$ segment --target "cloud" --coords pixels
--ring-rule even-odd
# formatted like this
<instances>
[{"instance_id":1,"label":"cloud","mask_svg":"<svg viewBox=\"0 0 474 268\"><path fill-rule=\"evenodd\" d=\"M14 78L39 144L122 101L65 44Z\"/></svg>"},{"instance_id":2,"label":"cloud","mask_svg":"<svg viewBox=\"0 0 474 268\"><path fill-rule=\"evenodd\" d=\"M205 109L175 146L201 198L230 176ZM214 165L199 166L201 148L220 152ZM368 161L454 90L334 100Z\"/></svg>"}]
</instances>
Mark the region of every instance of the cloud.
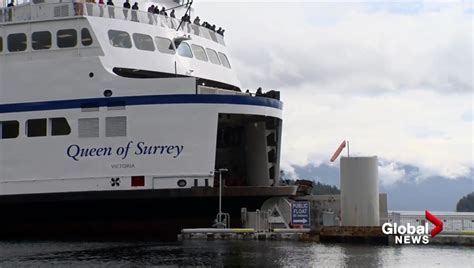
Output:
<instances>
[{"instance_id":1,"label":"cloud","mask_svg":"<svg viewBox=\"0 0 474 268\"><path fill-rule=\"evenodd\" d=\"M394 162L387 163L381 162L379 162L379 170L378 168L380 182L385 186L390 186L396 183L396 182L403 181L406 177L406 175L405 170Z\"/></svg>"},{"instance_id":2,"label":"cloud","mask_svg":"<svg viewBox=\"0 0 474 268\"><path fill-rule=\"evenodd\" d=\"M454 178L467 174L472 166L472 122L463 121L459 116L459 112L470 108L471 103L461 95L443 95L437 92L425 91L412 91L396 94L385 94L381 96L348 96L329 93L308 97L309 88L287 92L282 96L285 98L283 156L285 160L302 166L310 162L315 163L326 162L342 140L349 139L352 155L377 155L381 158L418 165L425 177L437 175Z\"/></svg>"},{"instance_id":3,"label":"cloud","mask_svg":"<svg viewBox=\"0 0 474 268\"><path fill-rule=\"evenodd\" d=\"M220 14L215 19L217 24L231 27L228 31L226 38L233 55L234 63L245 87L252 87L262 84L272 88L298 87L307 84L315 85L320 89L354 94L362 92L376 93L424 88L449 92L467 92L472 90L472 16L462 16L462 7L448 5L439 12L423 12L416 16L405 16L388 12L367 12L363 5L353 4L301 3L297 4L281 3L266 4L258 3L244 3L220 4L214 3L212 10L218 9ZM231 11L231 17L223 10Z\"/></svg>"},{"instance_id":4,"label":"cloud","mask_svg":"<svg viewBox=\"0 0 474 268\"><path fill-rule=\"evenodd\" d=\"M374 155L396 162L409 163L419 167L421 179L437 175L454 179L468 174L473 166L473 129L472 112L473 100L473 15L464 11L472 7L464 4L443 2L416 4L408 8L394 4L372 8L366 3L261 3L201 3L196 8L203 19L212 18L213 22L226 28L226 39L234 68L241 79L244 89L262 86L266 89L280 90L285 103L282 160L284 166L327 163L331 154L343 139L350 139L353 154ZM391 182L402 179L403 172L390 165L383 168Z\"/></svg>"},{"instance_id":5,"label":"cloud","mask_svg":"<svg viewBox=\"0 0 474 268\"><path fill-rule=\"evenodd\" d=\"M465 122L470 122L474 121L474 107L472 107L472 110L464 112L461 116L462 120L467 121Z\"/></svg>"}]
</instances>

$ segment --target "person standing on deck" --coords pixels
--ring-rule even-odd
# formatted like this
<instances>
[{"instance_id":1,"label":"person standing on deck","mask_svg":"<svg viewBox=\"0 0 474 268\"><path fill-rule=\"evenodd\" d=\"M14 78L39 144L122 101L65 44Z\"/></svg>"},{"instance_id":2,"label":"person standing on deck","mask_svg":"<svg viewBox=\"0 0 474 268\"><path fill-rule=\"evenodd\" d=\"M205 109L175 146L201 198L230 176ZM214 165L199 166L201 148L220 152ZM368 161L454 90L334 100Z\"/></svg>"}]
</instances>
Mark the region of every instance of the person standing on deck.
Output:
<instances>
[{"instance_id":1,"label":"person standing on deck","mask_svg":"<svg viewBox=\"0 0 474 268\"><path fill-rule=\"evenodd\" d=\"M154 7L156 6L152 5L147 9L147 12L152 13L153 13Z\"/></svg>"},{"instance_id":2,"label":"person standing on deck","mask_svg":"<svg viewBox=\"0 0 474 268\"><path fill-rule=\"evenodd\" d=\"M99 0L98 4L99 6L100 13L100 17L103 17L104 13L104 7L105 3L104 5L104 0Z\"/></svg>"},{"instance_id":3,"label":"person standing on deck","mask_svg":"<svg viewBox=\"0 0 474 268\"><path fill-rule=\"evenodd\" d=\"M123 12L125 19L126 20L127 20L128 14L128 9L132 8L131 7L129 1L130 0L126 0L123 5Z\"/></svg>"},{"instance_id":4,"label":"person standing on deck","mask_svg":"<svg viewBox=\"0 0 474 268\"><path fill-rule=\"evenodd\" d=\"M93 5L91 5L96 3L95 0L86 0L84 1L88 4L85 4L87 12L87 15L92 16L93 12Z\"/></svg>"},{"instance_id":5,"label":"person standing on deck","mask_svg":"<svg viewBox=\"0 0 474 268\"><path fill-rule=\"evenodd\" d=\"M160 15L162 15L167 16L167 13L165 7L162 7L161 12L160 10Z\"/></svg>"},{"instance_id":6,"label":"person standing on deck","mask_svg":"<svg viewBox=\"0 0 474 268\"><path fill-rule=\"evenodd\" d=\"M114 10L115 12L114 4L112 0L107 0L107 4L108 8L109 18L115 18L115 14Z\"/></svg>"},{"instance_id":7,"label":"person standing on deck","mask_svg":"<svg viewBox=\"0 0 474 268\"><path fill-rule=\"evenodd\" d=\"M75 15L77 16L81 16L84 15L83 6L84 8L84 0L74 0L73 4L74 6ZM12 2L13 4L13 1Z\"/></svg>"},{"instance_id":8,"label":"person standing on deck","mask_svg":"<svg viewBox=\"0 0 474 268\"><path fill-rule=\"evenodd\" d=\"M155 6L153 5L151 5L147 10L148 14L149 24L152 24L153 26L155 19L154 21L154 16L153 14Z\"/></svg>"},{"instance_id":9,"label":"person standing on deck","mask_svg":"<svg viewBox=\"0 0 474 268\"><path fill-rule=\"evenodd\" d=\"M8 21L12 21L13 17L13 9L15 5L14 0L11 0L10 3L9 2L7 6L8 10Z\"/></svg>"},{"instance_id":10,"label":"person standing on deck","mask_svg":"<svg viewBox=\"0 0 474 268\"><path fill-rule=\"evenodd\" d=\"M136 1L132 7L132 16L131 20L137 22L138 22L138 17L137 10L139 10L138 4Z\"/></svg>"}]
</instances>

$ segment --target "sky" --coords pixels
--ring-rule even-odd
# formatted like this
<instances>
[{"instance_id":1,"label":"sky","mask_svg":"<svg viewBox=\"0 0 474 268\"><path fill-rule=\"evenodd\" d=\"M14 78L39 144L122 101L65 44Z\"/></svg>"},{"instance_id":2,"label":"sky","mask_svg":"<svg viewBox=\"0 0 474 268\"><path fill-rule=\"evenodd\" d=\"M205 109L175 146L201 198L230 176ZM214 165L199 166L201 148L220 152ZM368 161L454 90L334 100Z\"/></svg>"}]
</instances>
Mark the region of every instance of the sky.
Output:
<instances>
[{"instance_id":1,"label":"sky","mask_svg":"<svg viewBox=\"0 0 474 268\"><path fill-rule=\"evenodd\" d=\"M232 65L241 81L243 89L254 90L261 85L264 90L280 90L285 107L282 152L282 168L292 175L295 166L330 164L335 166L339 163L329 163L329 159L342 140L349 140L351 156L377 155L381 161L379 171L381 183L386 186L405 180L407 175L403 165L416 166L419 170L416 179L422 181L430 177L439 176L450 179L473 178L473 130L474 120L473 67L474 1L343 1L287 1L211 1L195 0L195 14L208 21L226 29L225 37Z\"/></svg>"}]
</instances>

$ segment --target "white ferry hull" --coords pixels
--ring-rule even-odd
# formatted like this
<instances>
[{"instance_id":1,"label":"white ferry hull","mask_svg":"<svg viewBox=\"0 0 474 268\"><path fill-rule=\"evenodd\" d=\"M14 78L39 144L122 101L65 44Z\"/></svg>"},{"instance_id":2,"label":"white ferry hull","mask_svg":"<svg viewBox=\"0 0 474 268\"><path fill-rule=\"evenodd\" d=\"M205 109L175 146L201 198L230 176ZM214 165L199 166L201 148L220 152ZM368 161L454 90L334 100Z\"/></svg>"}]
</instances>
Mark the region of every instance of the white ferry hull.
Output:
<instances>
[{"instance_id":1,"label":"white ferry hull","mask_svg":"<svg viewBox=\"0 0 474 268\"><path fill-rule=\"evenodd\" d=\"M44 239L126 239L175 240L182 228L195 228L210 227L215 219L218 209L218 189L201 187L203 188L133 191L110 191L104 192L62 193L0 197L0 208L4 219L0 224L0 238L5 239L33 238ZM276 196L292 196L296 194L296 187L246 187L224 189L223 211L231 214L231 227L240 227L240 208L245 207L251 211L258 210L266 199Z\"/></svg>"},{"instance_id":2,"label":"white ferry hull","mask_svg":"<svg viewBox=\"0 0 474 268\"><path fill-rule=\"evenodd\" d=\"M242 92L221 32L161 15L89 3L65 0L49 0L8 8L0 16L0 153L0 236L40 235L131 234L145 233L174 235L179 228L210 226L216 214L218 182L214 171L225 168L224 211L230 213L233 226L237 226L241 208L258 209L263 201L269 197L296 195L293 187L279 187L281 138L282 132L282 103L277 92L251 94ZM185 5L176 11L184 15Z\"/></svg>"},{"instance_id":3,"label":"white ferry hull","mask_svg":"<svg viewBox=\"0 0 474 268\"><path fill-rule=\"evenodd\" d=\"M0 195L90 191L164 189L171 188L180 188L177 184L177 180L186 180L186 189L195 186L213 186L213 182L216 159L216 149L219 114L254 115L277 119L281 117L281 109L263 105L279 105L278 101L255 97L206 95L159 95L155 96L137 96L30 103L11 105L0 105L0 120L17 120L22 123L32 118L52 118L63 117L67 118L71 128L71 135L54 137L49 136L4 140L0 144L0 159L1 167ZM126 137L104 137L106 120L115 117L126 117ZM97 118L99 123L99 137L82 138L77 136L79 131L78 122L84 118ZM144 184L139 186L132 186L131 180L133 176L144 176ZM92 103L100 106L92 111L76 108ZM118 109L107 107L111 103L125 103L123 107ZM118 178L120 183L110 183ZM254 152L248 151L249 156Z\"/></svg>"},{"instance_id":4,"label":"white ferry hull","mask_svg":"<svg viewBox=\"0 0 474 268\"><path fill-rule=\"evenodd\" d=\"M181 228L210 226L217 212L218 185L214 175L217 163L219 115L255 117L259 120L270 117L277 121L281 116L281 102L261 97L204 95L167 95L163 96L133 96L57 102L28 103L12 105L0 105L1 117L23 122L31 118L53 118L61 116L68 118L73 135L61 137L35 137L30 139L4 140L0 145L1 155L0 210L7 220L0 223L0 236L17 238L22 236L43 238L60 237L126 237L160 239L174 239ZM242 207L252 210L258 209L265 200L274 196L291 196L296 194L294 187L272 187L268 179L260 187L246 180L244 185L237 187L224 187L224 211L232 214L232 225L236 227L241 223L238 216ZM126 116L127 120L127 133L126 137L81 138L76 135L79 127L77 123L80 118L99 118L99 125L108 117ZM110 102L123 102L124 107L120 109L107 108ZM99 105L99 109L77 108L95 102ZM143 184L133 186L133 177L143 177ZM246 148L249 158L253 153L252 148ZM99 136L106 135L101 127ZM180 185L183 179L187 184Z\"/></svg>"}]
</instances>

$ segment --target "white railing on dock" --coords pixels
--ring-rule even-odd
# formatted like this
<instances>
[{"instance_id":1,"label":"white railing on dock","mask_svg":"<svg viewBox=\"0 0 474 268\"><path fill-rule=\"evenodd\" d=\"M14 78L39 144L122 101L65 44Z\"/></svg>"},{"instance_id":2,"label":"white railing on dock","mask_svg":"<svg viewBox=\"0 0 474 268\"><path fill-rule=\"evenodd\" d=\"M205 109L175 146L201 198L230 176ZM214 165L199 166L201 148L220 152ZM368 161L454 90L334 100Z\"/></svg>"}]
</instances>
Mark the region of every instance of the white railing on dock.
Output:
<instances>
[{"instance_id":1,"label":"white railing on dock","mask_svg":"<svg viewBox=\"0 0 474 268\"><path fill-rule=\"evenodd\" d=\"M269 212L264 211L256 210L256 218L255 216L256 222L255 224L257 232L268 232L271 228L268 218Z\"/></svg>"},{"instance_id":2,"label":"white railing on dock","mask_svg":"<svg viewBox=\"0 0 474 268\"><path fill-rule=\"evenodd\" d=\"M215 223L213 226L213 227L223 229L228 229L230 226L230 215L229 213L225 213L219 212L216 217Z\"/></svg>"},{"instance_id":3,"label":"white railing on dock","mask_svg":"<svg viewBox=\"0 0 474 268\"><path fill-rule=\"evenodd\" d=\"M131 21L153 25L174 30L178 29L182 32L199 36L215 42L225 46L224 38L221 34L196 24L184 22L180 25L180 20L166 16L161 15L138 10L126 9L120 7L104 5L100 5L95 3L84 3L74 2L70 0L50 0L40 4L33 4L33 3L7 8L0 8L0 23L48 20L61 18L79 16L89 16Z\"/></svg>"},{"instance_id":4,"label":"white railing on dock","mask_svg":"<svg viewBox=\"0 0 474 268\"><path fill-rule=\"evenodd\" d=\"M285 228L276 228L272 230L274 231L272 232L277 233L309 233L310 231L310 229L308 228L297 228L293 229Z\"/></svg>"},{"instance_id":5,"label":"white railing on dock","mask_svg":"<svg viewBox=\"0 0 474 268\"><path fill-rule=\"evenodd\" d=\"M193 229L182 229L181 233L185 234L202 233L206 234L207 233L213 234L226 233L254 233L256 229L250 228L230 228L226 229L210 228L195 228Z\"/></svg>"},{"instance_id":6,"label":"white railing on dock","mask_svg":"<svg viewBox=\"0 0 474 268\"><path fill-rule=\"evenodd\" d=\"M443 222L443 232L469 232L474 231L474 213L452 212L447 213L435 213L433 214ZM408 213L400 212L389 212L389 221L394 222L405 225L409 223L414 226L424 225L427 221L429 224L430 230L434 225L426 220L424 212L412 212Z\"/></svg>"}]
</instances>

